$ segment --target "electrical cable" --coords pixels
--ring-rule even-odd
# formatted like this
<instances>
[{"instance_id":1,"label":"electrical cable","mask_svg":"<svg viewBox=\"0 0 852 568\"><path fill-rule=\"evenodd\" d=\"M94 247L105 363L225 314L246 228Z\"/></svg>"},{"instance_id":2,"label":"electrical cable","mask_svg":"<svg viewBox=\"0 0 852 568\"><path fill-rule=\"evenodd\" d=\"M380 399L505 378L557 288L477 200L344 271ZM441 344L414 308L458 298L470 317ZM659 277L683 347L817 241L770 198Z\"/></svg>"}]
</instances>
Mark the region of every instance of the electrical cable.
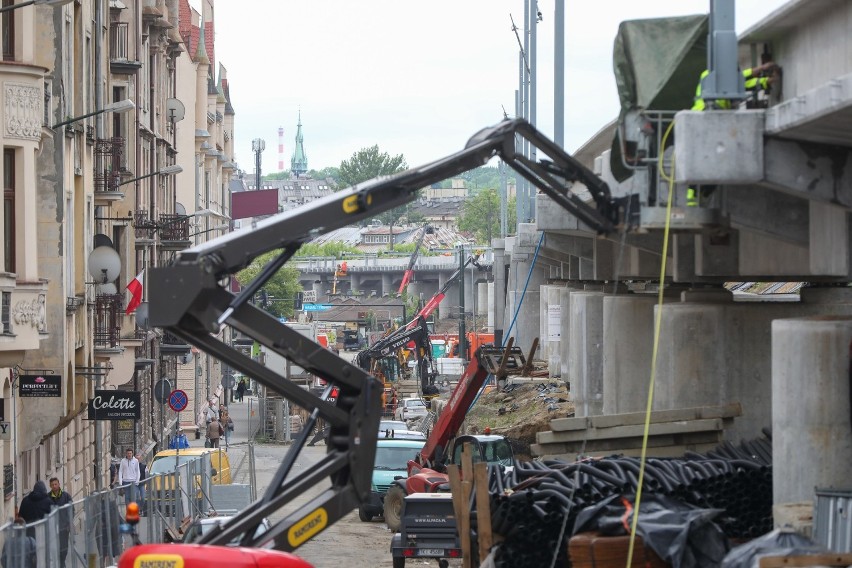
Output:
<instances>
[{"instance_id":1,"label":"electrical cable","mask_svg":"<svg viewBox=\"0 0 852 568\"><path fill-rule=\"evenodd\" d=\"M631 525L626 567L631 568L633 557L636 533L640 509L647 454L651 414L654 395L656 369L662 316L662 310L667 262L668 243L669 239L672 204L674 200L674 181L675 155L672 153L671 176L666 176L664 170L662 156L666 140L674 125L673 119L662 139L659 155L658 168L661 176L669 182L669 192L666 209L666 221L664 229L658 300L658 306L655 319L651 369L639 467L639 472L634 505L634 513Z\"/></svg>"}]
</instances>

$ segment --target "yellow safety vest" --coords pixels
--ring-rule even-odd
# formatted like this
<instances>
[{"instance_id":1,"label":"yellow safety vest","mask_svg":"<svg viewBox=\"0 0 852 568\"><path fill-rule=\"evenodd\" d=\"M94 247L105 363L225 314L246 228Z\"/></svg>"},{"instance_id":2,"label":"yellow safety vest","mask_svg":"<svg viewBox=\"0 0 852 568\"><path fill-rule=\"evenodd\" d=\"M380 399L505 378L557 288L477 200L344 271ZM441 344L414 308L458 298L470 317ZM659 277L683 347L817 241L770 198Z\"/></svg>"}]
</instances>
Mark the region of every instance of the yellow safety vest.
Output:
<instances>
[{"instance_id":1,"label":"yellow safety vest","mask_svg":"<svg viewBox=\"0 0 852 568\"><path fill-rule=\"evenodd\" d=\"M745 90L767 89L769 80L769 77L755 77L752 68L747 68L742 71L745 83ZM704 70L701 75L697 86L694 100L694 104L691 110L698 111L706 110L707 106L702 96L701 81L709 75L709 70ZM716 99L715 106L719 109L728 110L732 108L731 101L726 99Z\"/></svg>"}]
</instances>

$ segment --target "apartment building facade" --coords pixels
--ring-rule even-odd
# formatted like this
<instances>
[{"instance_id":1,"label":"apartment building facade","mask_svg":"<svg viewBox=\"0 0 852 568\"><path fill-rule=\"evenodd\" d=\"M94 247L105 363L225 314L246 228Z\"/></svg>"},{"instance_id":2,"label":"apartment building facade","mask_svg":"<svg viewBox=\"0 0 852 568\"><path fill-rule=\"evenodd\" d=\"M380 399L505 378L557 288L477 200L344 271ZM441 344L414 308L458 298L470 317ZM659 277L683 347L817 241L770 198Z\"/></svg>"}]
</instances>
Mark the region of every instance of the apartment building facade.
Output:
<instances>
[{"instance_id":1,"label":"apartment building facade","mask_svg":"<svg viewBox=\"0 0 852 568\"><path fill-rule=\"evenodd\" d=\"M145 301L127 316L128 284L151 267L169 263L180 250L227 230L204 231L214 212L226 221L230 199L223 189L212 199L193 200L200 187L226 188L233 166L233 116L223 70L215 74L204 54L212 50L213 0L203 0L201 14L182 0L43 0L18 8L12 0L2 0L3 59L0 66L4 116L0 139L3 149L4 206L2 220L0 366L4 401L0 438L5 497L0 514L5 519L36 480L57 476L75 499L109 484L110 460L128 446L148 453L165 444L178 418L163 402L162 391L177 388L179 370L193 360L191 347L147 325ZM86 419L97 390L137 402L136 419L106 422ZM205 50L194 49L209 24L211 34ZM196 375L211 372L195 363L190 363Z\"/></svg>"}]
</instances>

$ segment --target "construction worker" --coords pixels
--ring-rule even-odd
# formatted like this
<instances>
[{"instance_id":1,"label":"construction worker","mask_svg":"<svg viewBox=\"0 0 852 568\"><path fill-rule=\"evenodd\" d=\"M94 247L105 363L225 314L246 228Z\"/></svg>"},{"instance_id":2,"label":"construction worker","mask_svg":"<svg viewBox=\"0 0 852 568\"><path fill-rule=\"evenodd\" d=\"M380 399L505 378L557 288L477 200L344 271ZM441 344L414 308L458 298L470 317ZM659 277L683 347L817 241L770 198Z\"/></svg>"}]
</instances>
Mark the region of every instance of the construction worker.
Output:
<instances>
[{"instance_id":1,"label":"construction worker","mask_svg":"<svg viewBox=\"0 0 852 568\"><path fill-rule=\"evenodd\" d=\"M747 68L742 71L745 89L754 94L762 91L768 93L777 76L780 68L773 62L769 61L753 68ZM718 99L707 102L702 97L702 80L709 75L709 70L703 70L696 88L694 103L691 110L700 111L707 109L729 110L733 107L731 101L727 99ZM699 193L696 188L687 187L687 207L695 207L699 205ZM705 188L708 194L712 192L712 188Z\"/></svg>"}]
</instances>

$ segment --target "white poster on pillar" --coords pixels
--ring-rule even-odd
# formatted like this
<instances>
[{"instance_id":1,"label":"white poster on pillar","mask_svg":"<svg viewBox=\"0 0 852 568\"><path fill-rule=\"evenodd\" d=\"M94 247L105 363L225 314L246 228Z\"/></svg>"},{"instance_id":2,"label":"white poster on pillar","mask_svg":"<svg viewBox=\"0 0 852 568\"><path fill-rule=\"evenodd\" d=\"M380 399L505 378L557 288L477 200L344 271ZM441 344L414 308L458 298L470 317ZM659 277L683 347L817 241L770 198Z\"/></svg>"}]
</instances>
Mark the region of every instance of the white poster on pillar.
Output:
<instances>
[{"instance_id":1,"label":"white poster on pillar","mask_svg":"<svg viewBox=\"0 0 852 568\"><path fill-rule=\"evenodd\" d=\"M547 331L548 329L547 341L561 341L561 305L549 305L547 314L548 320L548 324Z\"/></svg>"}]
</instances>

